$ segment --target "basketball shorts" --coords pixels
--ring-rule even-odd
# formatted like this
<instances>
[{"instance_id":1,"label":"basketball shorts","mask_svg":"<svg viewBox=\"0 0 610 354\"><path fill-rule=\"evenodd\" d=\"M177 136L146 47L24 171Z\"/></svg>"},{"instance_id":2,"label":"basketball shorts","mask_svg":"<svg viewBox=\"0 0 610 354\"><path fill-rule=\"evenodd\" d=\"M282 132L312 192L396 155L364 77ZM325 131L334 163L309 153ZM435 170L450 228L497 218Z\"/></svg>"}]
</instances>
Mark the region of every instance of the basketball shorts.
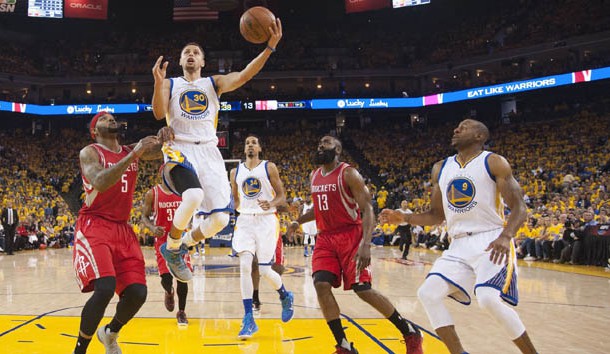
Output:
<instances>
[{"instance_id":1,"label":"basketball shorts","mask_svg":"<svg viewBox=\"0 0 610 354\"><path fill-rule=\"evenodd\" d=\"M314 246L316 242L316 235L314 234L304 233L303 236L303 245L309 245Z\"/></svg>"},{"instance_id":2,"label":"basketball shorts","mask_svg":"<svg viewBox=\"0 0 610 354\"><path fill-rule=\"evenodd\" d=\"M167 242L167 232L164 236L156 238L155 244L154 245L157 264L158 268L158 272L160 276L169 273L169 269L167 268L167 264L160 252L160 246ZM193 267L191 262L190 253L186 253L183 257L188 268L193 272Z\"/></svg>"},{"instance_id":3,"label":"basketball shorts","mask_svg":"<svg viewBox=\"0 0 610 354\"><path fill-rule=\"evenodd\" d=\"M362 229L361 225L355 225L331 233L325 232L318 233L316 246L312 261L312 275L319 271L326 271L330 272L336 276L336 280L332 285L337 289L343 281L344 290L350 290L353 284L372 283L372 276L370 266L359 273L356 268L356 262L354 258L357 253L362 237Z\"/></svg>"},{"instance_id":4,"label":"basketball shorts","mask_svg":"<svg viewBox=\"0 0 610 354\"><path fill-rule=\"evenodd\" d=\"M278 244L280 226L278 216L274 213L269 214L240 214L236 222L232 244L232 248L238 253L245 252L249 252L257 256L260 265L270 265L276 262L275 257Z\"/></svg>"},{"instance_id":5,"label":"basketball shorts","mask_svg":"<svg viewBox=\"0 0 610 354\"><path fill-rule=\"evenodd\" d=\"M205 216L216 212L231 211L230 205L231 193L228 176L222 156L217 147L209 144L202 145L186 142L176 141L171 145L165 144L162 149L164 155L163 180L166 186L173 192L177 194L170 177L169 171L177 165L179 165L191 170L197 175L204 192L204 198L201 205L200 210Z\"/></svg>"},{"instance_id":6,"label":"basketball shorts","mask_svg":"<svg viewBox=\"0 0 610 354\"><path fill-rule=\"evenodd\" d=\"M442 255L434 264L427 277L438 276L452 285L456 291L449 295L453 299L468 306L471 302L470 292L476 293L476 288L481 287L491 287L499 290L501 298L508 303L514 306L518 305L517 274L517 262L515 252L514 242L512 240L508 264L497 265L490 261L490 251L485 251L489 244L498 237L502 229L491 230L455 239L451 243L448 250L444 251Z\"/></svg>"},{"instance_id":7,"label":"basketball shorts","mask_svg":"<svg viewBox=\"0 0 610 354\"><path fill-rule=\"evenodd\" d=\"M274 260L276 265L283 265L284 263L283 243L281 235L280 236L278 232L278 238L276 244L275 254L275 258Z\"/></svg>"},{"instance_id":8,"label":"basketball shorts","mask_svg":"<svg viewBox=\"0 0 610 354\"><path fill-rule=\"evenodd\" d=\"M75 238L73 252L73 264L79 286L82 292L89 292L94 290L93 281L99 278L112 276L116 278L116 287L115 292L120 295L126 287L132 284L141 284L146 285L145 274L145 264L142 252L137 237L133 231L132 226L125 222L114 222L93 216L79 216L77 222L75 230Z\"/></svg>"}]
</instances>

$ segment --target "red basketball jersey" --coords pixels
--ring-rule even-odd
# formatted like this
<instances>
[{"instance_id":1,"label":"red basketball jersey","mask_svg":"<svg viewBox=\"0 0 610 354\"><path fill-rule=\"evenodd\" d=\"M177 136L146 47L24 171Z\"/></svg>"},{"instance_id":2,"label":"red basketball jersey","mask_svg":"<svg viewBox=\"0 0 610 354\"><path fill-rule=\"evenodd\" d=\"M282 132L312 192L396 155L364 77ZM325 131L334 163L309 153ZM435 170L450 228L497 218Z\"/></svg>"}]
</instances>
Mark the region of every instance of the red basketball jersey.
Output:
<instances>
[{"instance_id":1,"label":"red basketball jersey","mask_svg":"<svg viewBox=\"0 0 610 354\"><path fill-rule=\"evenodd\" d=\"M161 244L166 242L167 234L171 228L176 209L178 208L182 201L181 197L170 192L166 193L158 184L153 189L153 223L157 226L162 226L165 230L165 234L161 237L157 237L156 241Z\"/></svg>"},{"instance_id":2,"label":"red basketball jersey","mask_svg":"<svg viewBox=\"0 0 610 354\"><path fill-rule=\"evenodd\" d=\"M138 161L136 158L129 166L123 174L118 182L103 192L96 191L90 183L82 173L83 186L86 194L84 203L78 215L92 215L100 217L110 221L121 222L126 222L129 220L133 197L137 180L138 166ZM120 152L114 152L107 149L99 144L90 144L98 153L100 163L106 168L113 166L130 153L131 148L127 146L121 146Z\"/></svg>"},{"instance_id":3,"label":"red basketball jersey","mask_svg":"<svg viewBox=\"0 0 610 354\"><path fill-rule=\"evenodd\" d=\"M319 232L331 232L345 228L347 226L358 225L362 223L359 208L344 180L344 171L349 165L343 162L328 174L324 175L321 167L314 171L311 181L311 189L317 227Z\"/></svg>"}]
</instances>

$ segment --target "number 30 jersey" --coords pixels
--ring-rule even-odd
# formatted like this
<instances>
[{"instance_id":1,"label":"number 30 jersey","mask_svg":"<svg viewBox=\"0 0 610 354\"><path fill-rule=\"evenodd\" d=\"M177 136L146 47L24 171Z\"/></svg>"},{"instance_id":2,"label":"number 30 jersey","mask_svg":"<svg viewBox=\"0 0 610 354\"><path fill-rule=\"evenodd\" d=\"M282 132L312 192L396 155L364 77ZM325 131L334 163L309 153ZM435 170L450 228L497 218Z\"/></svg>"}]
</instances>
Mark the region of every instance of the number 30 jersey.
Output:
<instances>
[{"instance_id":1,"label":"number 30 jersey","mask_svg":"<svg viewBox=\"0 0 610 354\"><path fill-rule=\"evenodd\" d=\"M362 223L359 207L345 183L344 172L349 164L341 162L337 167L325 175L320 167L314 171L311 178L311 193L314 205L314 210L318 232L334 232L350 226L358 225Z\"/></svg>"}]
</instances>

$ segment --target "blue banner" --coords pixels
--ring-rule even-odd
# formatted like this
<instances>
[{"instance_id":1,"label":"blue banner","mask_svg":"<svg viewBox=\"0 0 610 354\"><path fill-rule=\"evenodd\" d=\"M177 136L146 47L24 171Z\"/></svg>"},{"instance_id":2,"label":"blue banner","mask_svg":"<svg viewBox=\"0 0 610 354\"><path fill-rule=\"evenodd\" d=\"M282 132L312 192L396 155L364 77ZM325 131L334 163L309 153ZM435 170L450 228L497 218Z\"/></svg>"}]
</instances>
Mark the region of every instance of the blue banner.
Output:
<instances>
[{"instance_id":1,"label":"blue banner","mask_svg":"<svg viewBox=\"0 0 610 354\"><path fill-rule=\"evenodd\" d=\"M482 98L516 93L606 79L610 79L610 66L605 68L585 70L569 73L506 83L457 91L436 94L414 98L350 98L318 99L294 101L278 101L274 100L256 101L257 104L265 102L265 110L306 109L320 110L325 109L339 110L356 109L414 108ZM148 104L84 104L49 106L0 101L0 111L4 111L42 115L92 115L102 111L106 111L116 114L130 114L142 112L152 112L152 106ZM221 101L220 111L240 111L242 107L242 101ZM251 104L250 109L255 109L254 105ZM273 103L271 108L267 103Z\"/></svg>"}]
</instances>

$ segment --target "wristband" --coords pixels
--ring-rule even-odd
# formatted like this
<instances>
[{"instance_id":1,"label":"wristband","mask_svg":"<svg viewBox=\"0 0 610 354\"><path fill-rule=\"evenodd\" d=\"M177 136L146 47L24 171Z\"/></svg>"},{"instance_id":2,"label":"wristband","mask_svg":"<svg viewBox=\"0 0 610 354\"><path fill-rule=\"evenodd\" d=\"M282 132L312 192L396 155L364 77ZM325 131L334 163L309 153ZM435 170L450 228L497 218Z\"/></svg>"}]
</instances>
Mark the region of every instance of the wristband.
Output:
<instances>
[{"instance_id":1,"label":"wristband","mask_svg":"<svg viewBox=\"0 0 610 354\"><path fill-rule=\"evenodd\" d=\"M267 49L268 49L273 53L277 52L276 51L276 49L271 47L272 46L267 45L266 48Z\"/></svg>"}]
</instances>

